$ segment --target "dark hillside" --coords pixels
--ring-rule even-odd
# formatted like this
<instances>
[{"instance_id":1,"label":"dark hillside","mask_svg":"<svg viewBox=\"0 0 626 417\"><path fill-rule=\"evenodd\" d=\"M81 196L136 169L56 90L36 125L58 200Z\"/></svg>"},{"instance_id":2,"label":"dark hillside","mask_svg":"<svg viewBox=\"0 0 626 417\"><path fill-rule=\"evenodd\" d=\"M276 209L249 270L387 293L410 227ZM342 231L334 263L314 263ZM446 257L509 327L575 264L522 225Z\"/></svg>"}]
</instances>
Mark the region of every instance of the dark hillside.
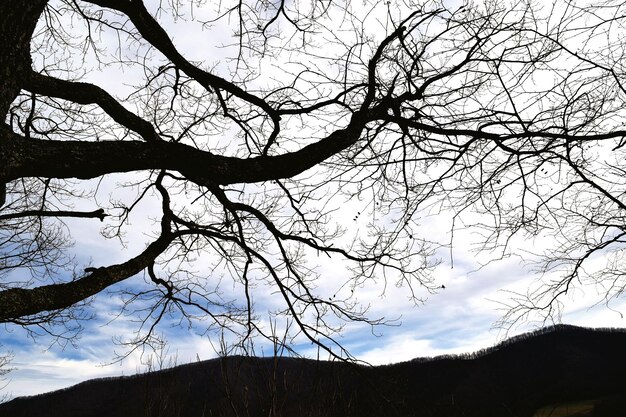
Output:
<instances>
[{"instance_id":1,"label":"dark hillside","mask_svg":"<svg viewBox=\"0 0 626 417\"><path fill-rule=\"evenodd\" d=\"M598 417L616 416L626 405L626 361L623 356L626 349L626 333L622 330L593 330L568 326L559 326L510 340L493 348L471 355L417 360L381 367L364 367L343 363L284 358L262 358L230 357L180 366L169 370L129 377L88 381L67 389L33 397L18 398L0 406L0 416L23 417L73 416L90 417L117 416L266 416L313 417L348 416L503 417L512 416L531 417L542 407L587 401L591 410L579 416Z\"/></svg>"}]
</instances>

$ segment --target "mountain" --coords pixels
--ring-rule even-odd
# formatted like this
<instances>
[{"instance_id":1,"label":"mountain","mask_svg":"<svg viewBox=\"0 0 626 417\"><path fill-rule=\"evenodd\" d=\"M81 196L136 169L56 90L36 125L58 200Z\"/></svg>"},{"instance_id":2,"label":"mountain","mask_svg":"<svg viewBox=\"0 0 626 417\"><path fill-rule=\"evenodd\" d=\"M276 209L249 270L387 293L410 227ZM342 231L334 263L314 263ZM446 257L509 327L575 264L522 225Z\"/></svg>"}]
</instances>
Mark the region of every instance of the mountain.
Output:
<instances>
[{"instance_id":1,"label":"mountain","mask_svg":"<svg viewBox=\"0 0 626 417\"><path fill-rule=\"evenodd\" d=\"M386 366L369 367L340 362L332 362L283 357L278 358L229 357L179 366L171 369L128 377L91 380L66 389L36 396L17 398L0 405L0 417L79 417L131 416L162 417L220 417L224 416L315 417L423 416L428 417L609 417L622 416L626 407L626 329L590 329L560 325L513 338L489 349L469 355L424 358Z\"/></svg>"}]
</instances>

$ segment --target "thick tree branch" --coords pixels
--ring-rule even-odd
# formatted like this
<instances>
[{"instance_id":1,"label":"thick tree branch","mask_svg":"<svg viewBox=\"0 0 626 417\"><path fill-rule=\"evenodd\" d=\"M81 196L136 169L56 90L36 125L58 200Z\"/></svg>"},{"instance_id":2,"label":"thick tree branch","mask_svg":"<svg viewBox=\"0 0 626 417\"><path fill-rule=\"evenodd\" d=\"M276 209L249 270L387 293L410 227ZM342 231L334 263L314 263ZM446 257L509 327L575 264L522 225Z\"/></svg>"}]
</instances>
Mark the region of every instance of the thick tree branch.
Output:
<instances>
[{"instance_id":1,"label":"thick tree branch","mask_svg":"<svg viewBox=\"0 0 626 417\"><path fill-rule=\"evenodd\" d=\"M121 264L94 269L90 274L77 280L62 284L53 284L30 289L18 288L12 288L0 292L0 322L10 322L16 319L49 311L57 310L69 307L96 294L110 286L133 276L151 264L168 246L176 235L165 233L153 242L139 255Z\"/></svg>"},{"instance_id":2,"label":"thick tree branch","mask_svg":"<svg viewBox=\"0 0 626 417\"><path fill-rule=\"evenodd\" d=\"M161 139L154 128L150 123L124 108L119 102L103 89L97 86L88 83L67 81L44 75L32 71L23 78L23 88L35 93L47 96L60 98L82 104L97 104L114 120L129 129L137 133L147 142L156 141Z\"/></svg>"},{"instance_id":3,"label":"thick tree branch","mask_svg":"<svg viewBox=\"0 0 626 417\"><path fill-rule=\"evenodd\" d=\"M143 37L147 41L155 47L184 72L204 86L222 89L262 109L277 123L280 118L276 110L271 107L266 101L246 91L234 84L220 77L203 70L192 64L179 53L166 32L150 14L145 7L142 1L104 0L87 0L87 2L119 11L127 15Z\"/></svg>"},{"instance_id":4,"label":"thick tree branch","mask_svg":"<svg viewBox=\"0 0 626 417\"><path fill-rule=\"evenodd\" d=\"M177 170L196 182L218 184L251 183L283 178L289 178L301 173L352 145L359 139L365 120L356 113L348 127L334 132L326 138L292 153L276 156L263 156L246 159L214 155L183 144L170 142L108 141L93 142L71 141L51 141L27 139L10 131L7 127L0 127L0 179L7 181L25 177L72 178L88 179L111 173L127 172L154 169Z\"/></svg>"},{"instance_id":5,"label":"thick tree branch","mask_svg":"<svg viewBox=\"0 0 626 417\"><path fill-rule=\"evenodd\" d=\"M327 137L297 151L281 155L240 158L215 155L184 144L168 142L108 141L93 142L71 141L51 141L27 139L0 126L0 179L7 181L25 177L72 178L88 179L107 174L155 169L176 170L199 184L218 184L253 183L293 177L324 161L334 155L346 149L357 142L366 123L379 118L389 120L438 135L475 137L494 141L502 148L512 153L523 153L523 151L510 148L503 142L529 137L582 141L602 140L622 137L625 133L621 131L581 136L544 132L523 132L504 135L468 129L454 129L431 126L420 122L384 115L384 109L380 108L368 112L368 118L359 112L355 113L347 127L334 132Z\"/></svg>"},{"instance_id":6,"label":"thick tree branch","mask_svg":"<svg viewBox=\"0 0 626 417\"><path fill-rule=\"evenodd\" d=\"M64 217L87 218L98 218L102 222L107 215L102 208L91 212L79 211L58 211L36 210L30 210L14 213L0 215L0 221L26 217L31 217L35 216L40 217Z\"/></svg>"}]
</instances>

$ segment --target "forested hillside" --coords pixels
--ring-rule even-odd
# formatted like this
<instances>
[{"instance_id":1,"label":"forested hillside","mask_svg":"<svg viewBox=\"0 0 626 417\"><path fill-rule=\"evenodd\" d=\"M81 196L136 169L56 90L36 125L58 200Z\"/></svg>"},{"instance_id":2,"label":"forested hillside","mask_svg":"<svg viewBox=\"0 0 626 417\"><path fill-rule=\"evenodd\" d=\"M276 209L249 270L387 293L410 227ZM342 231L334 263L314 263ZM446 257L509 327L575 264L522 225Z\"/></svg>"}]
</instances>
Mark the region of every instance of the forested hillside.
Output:
<instances>
[{"instance_id":1,"label":"forested hillside","mask_svg":"<svg viewBox=\"0 0 626 417\"><path fill-rule=\"evenodd\" d=\"M0 416L51 417L61 415L66 417L143 416L276 416L326 416L421 416L444 417L465 416L498 417L515 416L526 417L537 416L538 409L584 403L586 411L578 416L617 416L626 405L626 361L622 358L626 347L626 331L613 329L593 330L568 326L559 326L509 340L493 348L470 355L418 359L388 366L370 367L341 362L321 362L292 358L265 358L231 357L184 365L172 369L129 377L94 380L63 390L37 396L15 399L0 406Z\"/></svg>"}]
</instances>

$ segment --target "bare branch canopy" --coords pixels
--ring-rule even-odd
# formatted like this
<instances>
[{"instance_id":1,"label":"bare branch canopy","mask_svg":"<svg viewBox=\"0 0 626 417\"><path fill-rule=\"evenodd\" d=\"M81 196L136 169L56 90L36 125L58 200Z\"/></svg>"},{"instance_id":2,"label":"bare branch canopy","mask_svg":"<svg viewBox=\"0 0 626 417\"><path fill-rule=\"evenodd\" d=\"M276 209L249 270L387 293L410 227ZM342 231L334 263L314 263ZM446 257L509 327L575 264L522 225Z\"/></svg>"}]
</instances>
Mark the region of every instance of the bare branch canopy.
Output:
<instances>
[{"instance_id":1,"label":"bare branch canopy","mask_svg":"<svg viewBox=\"0 0 626 417\"><path fill-rule=\"evenodd\" d=\"M547 248L523 256L550 280L514 297L504 321L512 322L536 313L544 317L558 313L561 300L575 288L590 285L600 288L602 303L621 296L626 286L625 241L626 231L626 103L624 44L624 5L610 0L597 7L574 1L549 5L488 0L450 8L446 1L285 2L235 1L231 2L111 0L7 0L0 3L0 110L4 116L0 132L0 321L27 326L64 325L76 318L74 311L105 290L118 291L125 297L124 312L136 312L142 325L134 342L145 343L164 316L178 317L205 328L233 330L242 342L255 335L268 336L254 302L266 288L277 301L269 318L288 317L296 323L297 334L337 356L349 355L335 337L345 322L385 323L384 318L370 317L355 293L381 278L405 287L412 300L443 287L432 274L459 226L481 235L478 252L494 260L511 255L517 239L542 239ZM78 222L102 221L102 236L115 242L134 230L131 219L153 220L121 261L91 268L75 258L92 256L71 244ZM332 278L333 297L322 294L316 258L319 254L341 260L343 272ZM425 217L448 212L446 231L437 237L419 227ZM356 233L338 213L357 201L359 210L353 221L369 218ZM228 291L219 286L223 278L233 283Z\"/></svg>"}]
</instances>

